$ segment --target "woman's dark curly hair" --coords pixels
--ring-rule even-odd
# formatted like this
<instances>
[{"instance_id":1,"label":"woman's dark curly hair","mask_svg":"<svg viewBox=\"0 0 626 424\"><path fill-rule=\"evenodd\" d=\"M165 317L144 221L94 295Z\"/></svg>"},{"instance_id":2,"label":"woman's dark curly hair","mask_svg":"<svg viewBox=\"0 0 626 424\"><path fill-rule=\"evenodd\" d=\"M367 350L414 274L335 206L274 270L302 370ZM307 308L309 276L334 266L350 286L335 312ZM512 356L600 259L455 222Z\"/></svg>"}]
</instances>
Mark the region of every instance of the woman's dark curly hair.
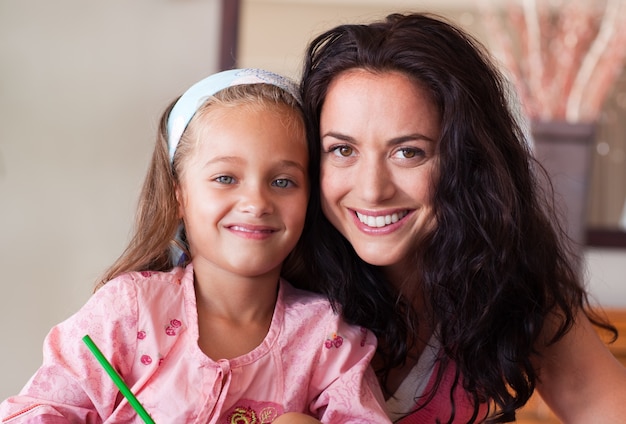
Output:
<instances>
[{"instance_id":1,"label":"woman's dark curly hair","mask_svg":"<svg viewBox=\"0 0 626 424\"><path fill-rule=\"evenodd\" d=\"M456 365L457 379L474 401L476 421L480 404L490 404L490 422L513 421L517 409L524 405L532 394L538 377L531 361L545 335L542 330L550 331L550 344L560 339L572 326L578 311L582 309L593 322L615 333L615 329L592 314L567 237L562 234L551 200L551 186L539 182L545 170L534 160L523 131L511 109L510 88L480 44L453 24L431 14L392 14L384 20L367 25L341 25L316 37L308 46L301 88L310 142L320 147L319 121L328 86L340 73L358 67L375 73L402 72L429 92L441 118L438 175L432 199L437 227L424 239L416 242L414 279L410 280L414 294L420 290L426 304L424 314L433 322L442 350L440 369ZM389 370L402 364L417 336L418 323L413 308L414 300L385 280L382 270L361 261L350 245L326 219L318 220L311 271L313 287L326 293L349 321L369 328L378 335L384 365L378 372L384 385Z\"/></svg>"}]
</instances>

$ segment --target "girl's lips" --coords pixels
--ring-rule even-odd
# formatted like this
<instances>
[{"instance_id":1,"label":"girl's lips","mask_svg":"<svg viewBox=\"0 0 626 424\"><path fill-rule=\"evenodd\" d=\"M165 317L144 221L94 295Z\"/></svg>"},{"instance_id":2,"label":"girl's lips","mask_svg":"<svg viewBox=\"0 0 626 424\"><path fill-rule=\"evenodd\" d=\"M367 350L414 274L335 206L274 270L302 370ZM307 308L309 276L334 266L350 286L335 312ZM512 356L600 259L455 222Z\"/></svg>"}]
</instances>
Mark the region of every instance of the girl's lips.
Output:
<instances>
[{"instance_id":1,"label":"girl's lips","mask_svg":"<svg viewBox=\"0 0 626 424\"><path fill-rule=\"evenodd\" d=\"M229 228L234 231L251 232L249 233L259 232L270 233L274 231L274 230L270 228L258 227L254 227L237 225L233 225L228 227Z\"/></svg>"},{"instance_id":2,"label":"girl's lips","mask_svg":"<svg viewBox=\"0 0 626 424\"><path fill-rule=\"evenodd\" d=\"M276 229L269 227L263 226L259 226L236 224L226 226L227 229L237 235L245 238L256 239L263 239L267 238L277 231Z\"/></svg>"}]
</instances>

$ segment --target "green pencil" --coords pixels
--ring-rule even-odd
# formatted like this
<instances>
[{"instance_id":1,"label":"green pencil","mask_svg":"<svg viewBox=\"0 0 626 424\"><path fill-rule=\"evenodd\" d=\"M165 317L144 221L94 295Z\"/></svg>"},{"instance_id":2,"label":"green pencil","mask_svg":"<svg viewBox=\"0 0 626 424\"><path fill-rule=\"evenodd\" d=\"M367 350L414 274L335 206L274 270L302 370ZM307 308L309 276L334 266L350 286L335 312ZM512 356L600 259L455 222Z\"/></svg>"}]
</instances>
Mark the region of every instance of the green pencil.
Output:
<instances>
[{"instance_id":1,"label":"green pencil","mask_svg":"<svg viewBox=\"0 0 626 424\"><path fill-rule=\"evenodd\" d=\"M88 347L119 389L129 402L133 408L143 420L147 424L155 424L153 420L120 376L93 341L89 335L85 335L82 340Z\"/></svg>"}]
</instances>

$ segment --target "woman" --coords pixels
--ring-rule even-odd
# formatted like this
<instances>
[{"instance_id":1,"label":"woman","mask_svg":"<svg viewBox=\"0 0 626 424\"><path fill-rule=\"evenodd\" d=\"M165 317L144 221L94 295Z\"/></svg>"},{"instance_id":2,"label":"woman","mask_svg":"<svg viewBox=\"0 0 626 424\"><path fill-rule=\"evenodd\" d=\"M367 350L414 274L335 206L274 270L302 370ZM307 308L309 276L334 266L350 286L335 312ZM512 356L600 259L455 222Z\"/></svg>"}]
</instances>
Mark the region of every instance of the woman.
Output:
<instances>
[{"instance_id":1,"label":"woman","mask_svg":"<svg viewBox=\"0 0 626 424\"><path fill-rule=\"evenodd\" d=\"M404 423L443 422L511 421L536 389L564 422L616 422L626 414L626 370L616 361L594 331L591 322L615 333L615 329L593 314L562 230L539 183L540 166L533 160L523 132L509 107L508 85L478 43L461 30L439 18L422 14L390 15L386 20L368 25L341 25L320 35L308 46L302 89L310 139L319 145L321 165L321 204L325 217L316 230L316 258L309 271L316 283L339 305L348 321L372 328L381 344L374 365L387 396L389 416Z\"/></svg>"}]
</instances>

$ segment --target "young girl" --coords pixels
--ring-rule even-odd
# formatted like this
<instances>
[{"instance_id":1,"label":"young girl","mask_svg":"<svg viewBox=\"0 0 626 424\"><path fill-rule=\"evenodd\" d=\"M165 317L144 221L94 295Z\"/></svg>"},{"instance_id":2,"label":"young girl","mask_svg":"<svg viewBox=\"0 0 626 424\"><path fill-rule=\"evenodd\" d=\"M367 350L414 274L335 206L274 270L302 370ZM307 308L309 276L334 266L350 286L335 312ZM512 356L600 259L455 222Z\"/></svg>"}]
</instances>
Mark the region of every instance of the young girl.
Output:
<instances>
[{"instance_id":1,"label":"young girl","mask_svg":"<svg viewBox=\"0 0 626 424\"><path fill-rule=\"evenodd\" d=\"M156 423L256 423L285 422L284 417L311 422L310 415L324 422L389 422L379 403L382 397L368 365L377 345L374 336L366 330L345 324L322 297L296 289L279 276L305 259L298 242L304 227L310 188L309 167L319 166L310 159L296 86L284 77L260 70L248 69L221 72L196 83L163 115L153 157L140 199L135 233L126 251L111 267L94 295L77 313L51 330L44 344L44 362L19 395L5 400L0 406L0 416L5 423L48 422L138 422L142 420L83 342L85 334L93 339Z\"/></svg>"}]
</instances>

